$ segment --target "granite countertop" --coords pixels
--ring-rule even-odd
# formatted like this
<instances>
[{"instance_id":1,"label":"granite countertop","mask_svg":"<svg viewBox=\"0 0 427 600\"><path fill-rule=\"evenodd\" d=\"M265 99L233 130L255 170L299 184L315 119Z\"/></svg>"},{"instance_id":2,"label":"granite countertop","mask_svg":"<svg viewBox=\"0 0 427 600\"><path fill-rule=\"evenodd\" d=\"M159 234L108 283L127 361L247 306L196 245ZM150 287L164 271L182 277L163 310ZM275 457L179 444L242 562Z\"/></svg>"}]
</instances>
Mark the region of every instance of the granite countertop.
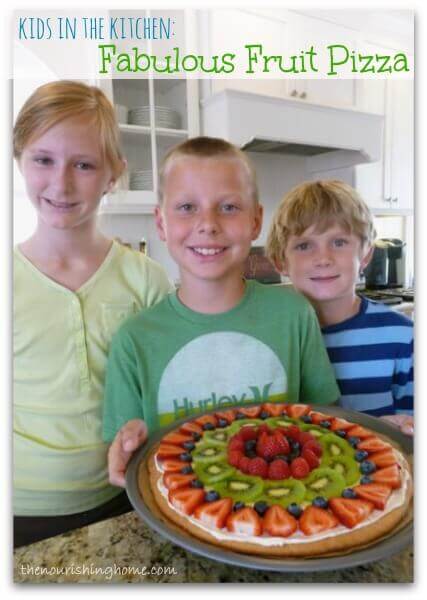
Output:
<instances>
[{"instance_id":1,"label":"granite countertop","mask_svg":"<svg viewBox=\"0 0 427 600\"><path fill-rule=\"evenodd\" d=\"M183 583L273 583L278 582L299 583L413 583L413 548L409 547L385 560L347 569L305 573L280 573L237 567L214 561L186 551L169 542L145 525L134 511L126 514L17 549L14 553L14 582L46 583L53 582L108 583L112 582Z\"/></svg>"}]
</instances>

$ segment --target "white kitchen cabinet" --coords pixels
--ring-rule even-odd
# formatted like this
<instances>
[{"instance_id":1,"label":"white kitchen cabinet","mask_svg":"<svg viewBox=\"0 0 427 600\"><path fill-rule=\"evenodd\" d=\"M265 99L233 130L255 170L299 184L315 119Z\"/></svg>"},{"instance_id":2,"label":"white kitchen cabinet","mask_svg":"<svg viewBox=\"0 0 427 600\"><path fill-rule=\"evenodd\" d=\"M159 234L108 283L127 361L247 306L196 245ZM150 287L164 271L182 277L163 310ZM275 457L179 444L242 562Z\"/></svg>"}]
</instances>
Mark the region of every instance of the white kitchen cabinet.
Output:
<instances>
[{"instance_id":1,"label":"white kitchen cabinet","mask_svg":"<svg viewBox=\"0 0 427 600\"><path fill-rule=\"evenodd\" d=\"M383 142L383 156L381 161L355 167L354 176L354 185L365 199L373 211L378 214L396 213L409 214L413 213L414 199L413 166L414 162L414 129L413 125L414 111L413 80L393 79L384 82L385 86L385 122Z\"/></svg>"},{"instance_id":2,"label":"white kitchen cabinet","mask_svg":"<svg viewBox=\"0 0 427 600\"><path fill-rule=\"evenodd\" d=\"M199 101L197 81L183 77L174 78L149 78L103 79L96 82L105 92L116 107L122 140L122 146L127 162L127 172L118 183L115 191L104 197L100 210L101 214L152 214L157 201L157 183L159 166L164 155L173 146L199 133ZM156 41L156 52L159 56L169 54L171 46L177 44L183 47L186 42L192 44L191 33L194 29L192 21L195 15L190 11L144 11L151 16L170 17L173 21L181 39ZM146 121L136 124L132 122L131 109L143 109L148 117ZM177 122L164 124L165 110L174 112ZM112 11L115 17L127 12ZM136 172L139 172L140 180L135 182ZM146 50L150 52L150 42Z\"/></svg>"}]
</instances>

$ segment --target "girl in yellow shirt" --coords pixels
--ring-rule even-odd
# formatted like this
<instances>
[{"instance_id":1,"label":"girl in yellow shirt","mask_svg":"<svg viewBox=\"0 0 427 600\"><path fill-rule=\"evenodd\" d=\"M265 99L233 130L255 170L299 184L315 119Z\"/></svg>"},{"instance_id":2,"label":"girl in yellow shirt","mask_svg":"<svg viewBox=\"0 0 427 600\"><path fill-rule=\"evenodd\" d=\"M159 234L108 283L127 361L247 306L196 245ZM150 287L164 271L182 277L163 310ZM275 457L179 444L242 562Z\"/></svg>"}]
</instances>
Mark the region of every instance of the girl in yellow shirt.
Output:
<instances>
[{"instance_id":1,"label":"girl in yellow shirt","mask_svg":"<svg viewBox=\"0 0 427 600\"><path fill-rule=\"evenodd\" d=\"M14 522L15 545L22 545L123 512L129 507L124 495L108 484L106 447L101 438L102 404L105 364L112 334L126 317L159 301L171 288L163 269L141 253L125 248L107 238L97 227L97 210L103 195L111 190L125 168L113 107L100 89L72 81L58 81L39 87L26 102L18 115L14 130L14 155L25 180L28 197L37 211L37 225L34 234L14 250Z\"/></svg>"}]
</instances>

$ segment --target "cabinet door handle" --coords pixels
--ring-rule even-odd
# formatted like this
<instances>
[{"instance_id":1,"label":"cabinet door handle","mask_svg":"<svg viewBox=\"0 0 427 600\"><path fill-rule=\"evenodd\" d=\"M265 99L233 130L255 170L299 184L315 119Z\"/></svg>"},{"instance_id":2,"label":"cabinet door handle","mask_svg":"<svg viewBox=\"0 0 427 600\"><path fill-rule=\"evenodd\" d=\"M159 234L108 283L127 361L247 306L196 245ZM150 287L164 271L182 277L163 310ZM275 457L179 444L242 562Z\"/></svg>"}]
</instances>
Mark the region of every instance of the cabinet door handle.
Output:
<instances>
[{"instance_id":1,"label":"cabinet door handle","mask_svg":"<svg viewBox=\"0 0 427 600\"><path fill-rule=\"evenodd\" d=\"M291 97L296 97L298 94L297 90L295 88L290 94Z\"/></svg>"},{"instance_id":2,"label":"cabinet door handle","mask_svg":"<svg viewBox=\"0 0 427 600\"><path fill-rule=\"evenodd\" d=\"M392 202L395 203L399 202L398 201L398 197L394 197L393 199L392 197Z\"/></svg>"},{"instance_id":3,"label":"cabinet door handle","mask_svg":"<svg viewBox=\"0 0 427 600\"><path fill-rule=\"evenodd\" d=\"M300 95L300 98L305 99L307 96L306 92L302 92Z\"/></svg>"},{"instance_id":4,"label":"cabinet door handle","mask_svg":"<svg viewBox=\"0 0 427 600\"><path fill-rule=\"evenodd\" d=\"M391 203L391 197L385 197L384 200L385 202L390 203Z\"/></svg>"}]
</instances>

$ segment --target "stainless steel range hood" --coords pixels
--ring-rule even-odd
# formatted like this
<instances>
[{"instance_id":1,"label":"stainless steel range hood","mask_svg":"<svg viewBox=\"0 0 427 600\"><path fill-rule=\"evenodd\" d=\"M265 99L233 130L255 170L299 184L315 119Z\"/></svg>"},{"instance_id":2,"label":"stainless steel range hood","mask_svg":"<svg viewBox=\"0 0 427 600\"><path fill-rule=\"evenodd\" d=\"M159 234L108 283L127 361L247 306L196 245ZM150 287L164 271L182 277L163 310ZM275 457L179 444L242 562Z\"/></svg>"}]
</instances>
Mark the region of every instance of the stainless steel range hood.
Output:
<instances>
[{"instance_id":1,"label":"stainless steel range hood","mask_svg":"<svg viewBox=\"0 0 427 600\"><path fill-rule=\"evenodd\" d=\"M225 138L246 151L275 154L301 156L310 161L310 169L322 169L353 166L357 164L378 161L381 157L383 121L383 116L357 111L316 105L294 100L277 98L263 95L233 90L226 90L206 98L202 103L202 112L203 134L212 136Z\"/></svg>"}]
</instances>

